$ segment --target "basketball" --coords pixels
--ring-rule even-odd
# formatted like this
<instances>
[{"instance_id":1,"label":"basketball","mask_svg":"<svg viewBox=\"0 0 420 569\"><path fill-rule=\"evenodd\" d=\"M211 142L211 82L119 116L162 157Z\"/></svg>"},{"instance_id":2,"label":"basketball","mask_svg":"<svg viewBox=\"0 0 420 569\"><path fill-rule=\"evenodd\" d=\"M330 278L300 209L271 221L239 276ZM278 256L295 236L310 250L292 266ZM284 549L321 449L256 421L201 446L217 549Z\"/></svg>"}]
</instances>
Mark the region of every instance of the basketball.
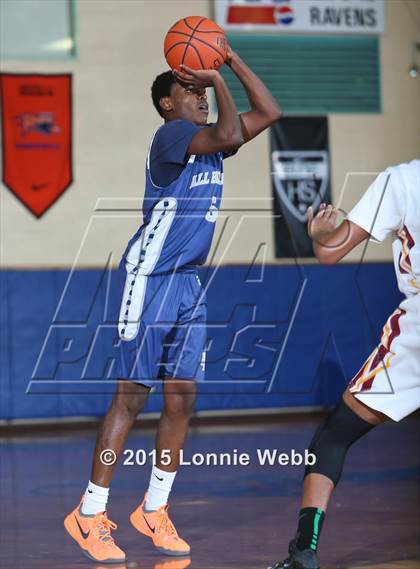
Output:
<instances>
[{"instance_id":1,"label":"basketball","mask_svg":"<svg viewBox=\"0 0 420 569\"><path fill-rule=\"evenodd\" d=\"M180 65L183 64L195 70L206 69L217 69L221 67L225 61L227 53L227 41L223 29L210 19L198 16L191 16L177 21L169 30L166 35L164 42L164 52L167 63L173 69L180 69Z\"/></svg>"}]
</instances>

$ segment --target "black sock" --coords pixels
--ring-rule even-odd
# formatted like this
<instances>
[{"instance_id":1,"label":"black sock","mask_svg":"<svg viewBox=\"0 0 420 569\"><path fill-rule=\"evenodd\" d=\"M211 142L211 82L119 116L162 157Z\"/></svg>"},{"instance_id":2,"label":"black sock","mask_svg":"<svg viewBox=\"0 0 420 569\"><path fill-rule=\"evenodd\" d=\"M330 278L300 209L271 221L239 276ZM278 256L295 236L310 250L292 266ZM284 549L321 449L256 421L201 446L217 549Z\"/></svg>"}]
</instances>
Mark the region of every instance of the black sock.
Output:
<instances>
[{"instance_id":1,"label":"black sock","mask_svg":"<svg viewBox=\"0 0 420 569\"><path fill-rule=\"evenodd\" d=\"M310 549L316 552L318 547L318 542L325 516L325 512L319 508L309 507L300 510L299 515L298 528L299 536L297 546L299 550Z\"/></svg>"}]
</instances>

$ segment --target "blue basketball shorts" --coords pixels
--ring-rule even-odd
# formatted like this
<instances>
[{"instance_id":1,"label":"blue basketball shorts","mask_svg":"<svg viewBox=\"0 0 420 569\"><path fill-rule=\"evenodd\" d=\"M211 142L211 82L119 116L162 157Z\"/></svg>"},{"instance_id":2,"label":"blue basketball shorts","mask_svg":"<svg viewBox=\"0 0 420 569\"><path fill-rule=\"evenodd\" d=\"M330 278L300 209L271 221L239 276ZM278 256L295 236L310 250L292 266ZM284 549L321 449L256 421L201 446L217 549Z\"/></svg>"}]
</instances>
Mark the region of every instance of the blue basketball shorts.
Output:
<instances>
[{"instance_id":1,"label":"blue basketball shorts","mask_svg":"<svg viewBox=\"0 0 420 569\"><path fill-rule=\"evenodd\" d=\"M204 379L207 305L206 298L195 267L189 268L175 272L147 276L139 274L135 267L127 263L123 257L120 265L119 276L124 281L118 325L120 344L117 371L119 379L128 380L151 387L158 381L166 377L199 381Z\"/></svg>"}]
</instances>

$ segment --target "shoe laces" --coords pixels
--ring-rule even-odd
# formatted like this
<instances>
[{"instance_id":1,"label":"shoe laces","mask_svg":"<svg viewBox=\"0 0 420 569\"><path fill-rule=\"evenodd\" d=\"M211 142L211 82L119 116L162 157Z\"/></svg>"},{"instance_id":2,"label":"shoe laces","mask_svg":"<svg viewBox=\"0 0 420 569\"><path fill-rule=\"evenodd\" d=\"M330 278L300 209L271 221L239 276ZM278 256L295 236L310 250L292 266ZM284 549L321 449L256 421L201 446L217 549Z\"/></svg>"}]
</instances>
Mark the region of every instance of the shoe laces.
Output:
<instances>
[{"instance_id":1,"label":"shoe laces","mask_svg":"<svg viewBox=\"0 0 420 569\"><path fill-rule=\"evenodd\" d=\"M166 505L159 516L159 520L157 524L157 528L159 533L164 533L178 537L177 536L177 532L172 522L169 517L168 512L168 505Z\"/></svg>"},{"instance_id":2,"label":"shoe laces","mask_svg":"<svg viewBox=\"0 0 420 569\"><path fill-rule=\"evenodd\" d=\"M104 512L96 515L93 523L93 527L95 536L101 541L110 545L115 543L111 535L111 530L117 529L117 524L108 519L106 512Z\"/></svg>"}]
</instances>

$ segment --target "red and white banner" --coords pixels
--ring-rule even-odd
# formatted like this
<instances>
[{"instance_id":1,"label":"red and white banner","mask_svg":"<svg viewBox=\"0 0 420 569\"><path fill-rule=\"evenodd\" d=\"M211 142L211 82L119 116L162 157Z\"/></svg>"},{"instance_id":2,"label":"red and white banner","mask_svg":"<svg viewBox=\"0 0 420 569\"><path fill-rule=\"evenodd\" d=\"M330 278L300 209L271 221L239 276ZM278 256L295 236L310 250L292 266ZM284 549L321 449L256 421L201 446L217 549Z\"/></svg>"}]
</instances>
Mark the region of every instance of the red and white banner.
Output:
<instances>
[{"instance_id":1,"label":"red and white banner","mask_svg":"<svg viewBox=\"0 0 420 569\"><path fill-rule=\"evenodd\" d=\"M71 90L72 78L71 74L15 74L1 73L0 78L0 90L2 113L2 148L3 182L28 209L37 217L41 217L46 211L72 183L72 101Z\"/></svg>"},{"instance_id":2,"label":"red and white banner","mask_svg":"<svg viewBox=\"0 0 420 569\"><path fill-rule=\"evenodd\" d=\"M251 31L259 30L281 32L332 33L369 33L378 34L384 32L384 0L214 0L215 21L226 30Z\"/></svg>"}]
</instances>

